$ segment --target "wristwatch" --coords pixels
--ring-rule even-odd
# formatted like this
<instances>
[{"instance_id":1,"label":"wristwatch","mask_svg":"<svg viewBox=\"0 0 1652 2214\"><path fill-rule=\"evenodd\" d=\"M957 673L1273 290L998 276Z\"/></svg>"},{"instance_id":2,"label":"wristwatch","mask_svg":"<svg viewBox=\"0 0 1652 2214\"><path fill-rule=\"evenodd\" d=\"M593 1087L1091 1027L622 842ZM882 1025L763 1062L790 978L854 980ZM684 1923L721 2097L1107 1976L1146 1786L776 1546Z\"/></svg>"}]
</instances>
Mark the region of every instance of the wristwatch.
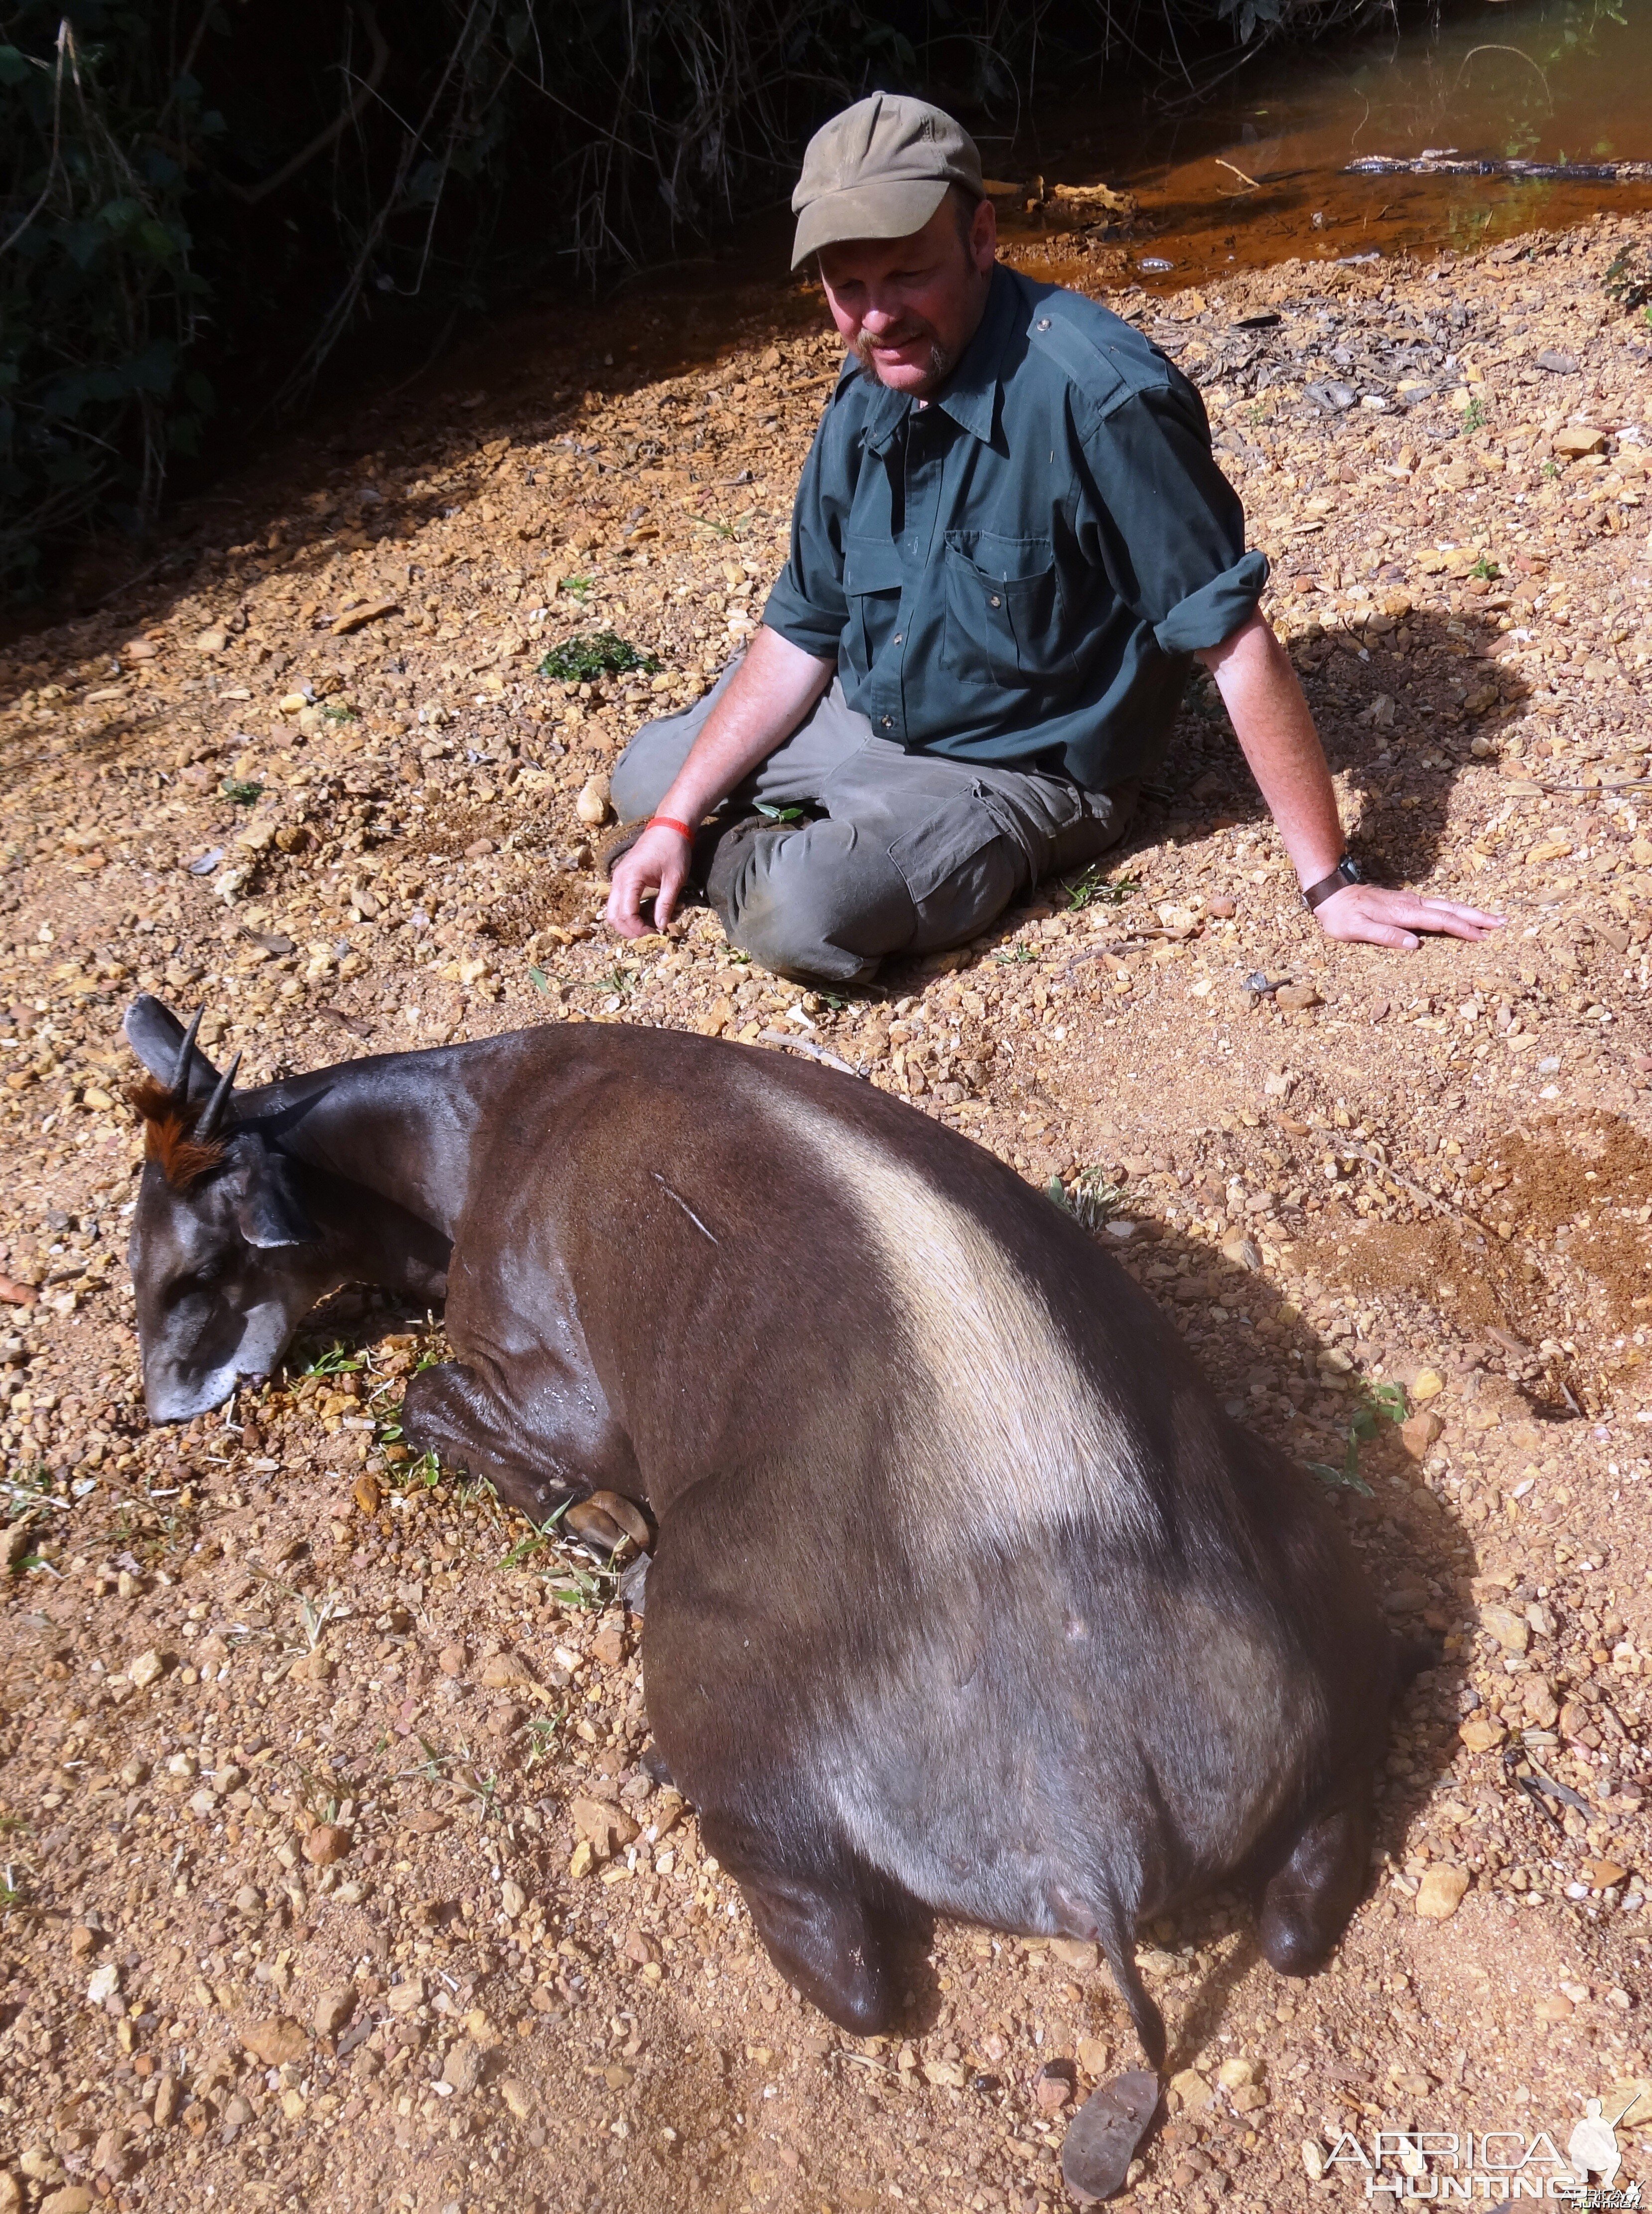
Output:
<instances>
[{"instance_id":1,"label":"wristwatch","mask_svg":"<svg viewBox=\"0 0 1652 2214\"><path fill-rule=\"evenodd\" d=\"M1330 873L1303 890L1302 896L1306 907L1312 912L1345 886L1362 884L1368 881L1357 863L1345 852Z\"/></svg>"}]
</instances>

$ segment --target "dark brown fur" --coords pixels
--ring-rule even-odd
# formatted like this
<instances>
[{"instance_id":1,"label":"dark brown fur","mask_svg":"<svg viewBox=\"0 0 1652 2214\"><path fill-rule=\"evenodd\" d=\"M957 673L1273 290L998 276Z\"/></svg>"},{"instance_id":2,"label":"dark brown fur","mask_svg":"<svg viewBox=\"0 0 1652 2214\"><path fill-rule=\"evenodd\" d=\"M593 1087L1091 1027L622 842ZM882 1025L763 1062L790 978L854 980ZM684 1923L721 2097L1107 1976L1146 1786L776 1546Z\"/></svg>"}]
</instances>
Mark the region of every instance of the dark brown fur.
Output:
<instances>
[{"instance_id":1,"label":"dark brown fur","mask_svg":"<svg viewBox=\"0 0 1652 2214\"><path fill-rule=\"evenodd\" d=\"M455 1357L411 1380L401 1416L406 1436L535 1517L602 1489L647 1507L658 1527L643 1631L650 1717L664 1756L787 1977L844 2027L883 2029L897 2003L888 1929L917 1905L999 1927L1100 1942L1155 2065L1166 2030L1133 1959L1137 1925L1232 1880L1261 1893L1263 1949L1287 1973L1324 1960L1364 1886L1372 1792L1397 1666L1393 1642L1357 1564L1306 1477L1224 1414L1165 1318L1076 1224L979 1147L871 1087L767 1054L671 1032L558 1024L436 1051L363 1059L235 1096L222 1163L183 1194L147 1170L132 1240L146 1391L156 1416L186 1421L274 1362L314 1298L351 1279L441 1297ZM139 1000L126 1025L152 1069L174 1067L182 1029L156 1001Z\"/></svg>"}]
</instances>

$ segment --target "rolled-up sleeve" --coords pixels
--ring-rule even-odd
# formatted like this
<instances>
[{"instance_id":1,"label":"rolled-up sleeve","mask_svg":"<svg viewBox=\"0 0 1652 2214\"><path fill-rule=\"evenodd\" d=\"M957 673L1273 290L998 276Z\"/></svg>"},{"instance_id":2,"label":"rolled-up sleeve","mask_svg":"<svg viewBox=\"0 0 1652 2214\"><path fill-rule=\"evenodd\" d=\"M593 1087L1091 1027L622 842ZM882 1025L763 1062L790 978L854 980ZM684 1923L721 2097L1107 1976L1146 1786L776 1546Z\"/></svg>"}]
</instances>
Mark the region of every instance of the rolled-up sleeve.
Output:
<instances>
[{"instance_id":1,"label":"rolled-up sleeve","mask_svg":"<svg viewBox=\"0 0 1652 2214\"><path fill-rule=\"evenodd\" d=\"M1186 654L1216 645L1247 621L1259 601L1270 569L1265 554L1246 547L1243 505L1214 460L1202 403L1186 381L1173 370L1166 384L1137 390L1106 414L1082 442L1091 477L1088 524L1094 535L1094 554L1104 566L1115 590L1167 654Z\"/></svg>"},{"instance_id":2,"label":"rolled-up sleeve","mask_svg":"<svg viewBox=\"0 0 1652 2214\"><path fill-rule=\"evenodd\" d=\"M803 470L794 504L789 559L766 599L762 622L802 650L826 660L837 660L848 610L844 588L843 518L848 506L847 475L841 454L843 432L829 407L818 431Z\"/></svg>"},{"instance_id":3,"label":"rolled-up sleeve","mask_svg":"<svg viewBox=\"0 0 1652 2214\"><path fill-rule=\"evenodd\" d=\"M1269 574L1268 557L1258 548L1246 552L1236 563L1177 603L1153 628L1156 643L1167 653L1194 652L1218 645L1247 621L1257 607Z\"/></svg>"}]
</instances>

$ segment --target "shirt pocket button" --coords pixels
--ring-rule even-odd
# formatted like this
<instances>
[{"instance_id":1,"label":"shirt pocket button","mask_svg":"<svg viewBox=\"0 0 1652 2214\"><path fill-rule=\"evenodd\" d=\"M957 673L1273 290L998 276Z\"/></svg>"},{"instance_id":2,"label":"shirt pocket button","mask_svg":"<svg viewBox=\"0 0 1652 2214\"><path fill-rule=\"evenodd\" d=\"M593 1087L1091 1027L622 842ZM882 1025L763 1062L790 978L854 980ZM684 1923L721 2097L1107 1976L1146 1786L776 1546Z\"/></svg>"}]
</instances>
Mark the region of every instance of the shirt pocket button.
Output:
<instances>
[{"instance_id":1,"label":"shirt pocket button","mask_svg":"<svg viewBox=\"0 0 1652 2214\"><path fill-rule=\"evenodd\" d=\"M990 605L995 609L1002 606L1002 600L1001 596L996 594L990 596Z\"/></svg>"}]
</instances>

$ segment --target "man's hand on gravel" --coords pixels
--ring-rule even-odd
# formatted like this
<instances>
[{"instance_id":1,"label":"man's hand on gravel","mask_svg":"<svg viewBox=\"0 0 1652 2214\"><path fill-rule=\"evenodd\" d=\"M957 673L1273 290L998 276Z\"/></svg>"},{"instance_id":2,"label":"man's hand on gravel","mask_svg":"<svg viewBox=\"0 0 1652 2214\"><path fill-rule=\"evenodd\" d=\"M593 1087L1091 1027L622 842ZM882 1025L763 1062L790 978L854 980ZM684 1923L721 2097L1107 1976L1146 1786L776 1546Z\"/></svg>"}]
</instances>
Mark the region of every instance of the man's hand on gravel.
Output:
<instances>
[{"instance_id":1,"label":"man's hand on gravel","mask_svg":"<svg viewBox=\"0 0 1652 2214\"><path fill-rule=\"evenodd\" d=\"M668 928L686 878L692 850L689 842L673 829L660 825L647 829L614 866L606 913L607 922L619 934L631 939ZM652 893L655 909L652 924L643 918L639 909Z\"/></svg>"},{"instance_id":2,"label":"man's hand on gravel","mask_svg":"<svg viewBox=\"0 0 1652 2214\"><path fill-rule=\"evenodd\" d=\"M1347 885L1321 902L1314 913L1326 936L1343 942L1366 942L1397 950L1416 951L1421 941L1417 933L1442 933L1472 941L1482 940L1503 927L1505 918L1451 902L1421 898L1411 893L1372 884Z\"/></svg>"}]
</instances>

